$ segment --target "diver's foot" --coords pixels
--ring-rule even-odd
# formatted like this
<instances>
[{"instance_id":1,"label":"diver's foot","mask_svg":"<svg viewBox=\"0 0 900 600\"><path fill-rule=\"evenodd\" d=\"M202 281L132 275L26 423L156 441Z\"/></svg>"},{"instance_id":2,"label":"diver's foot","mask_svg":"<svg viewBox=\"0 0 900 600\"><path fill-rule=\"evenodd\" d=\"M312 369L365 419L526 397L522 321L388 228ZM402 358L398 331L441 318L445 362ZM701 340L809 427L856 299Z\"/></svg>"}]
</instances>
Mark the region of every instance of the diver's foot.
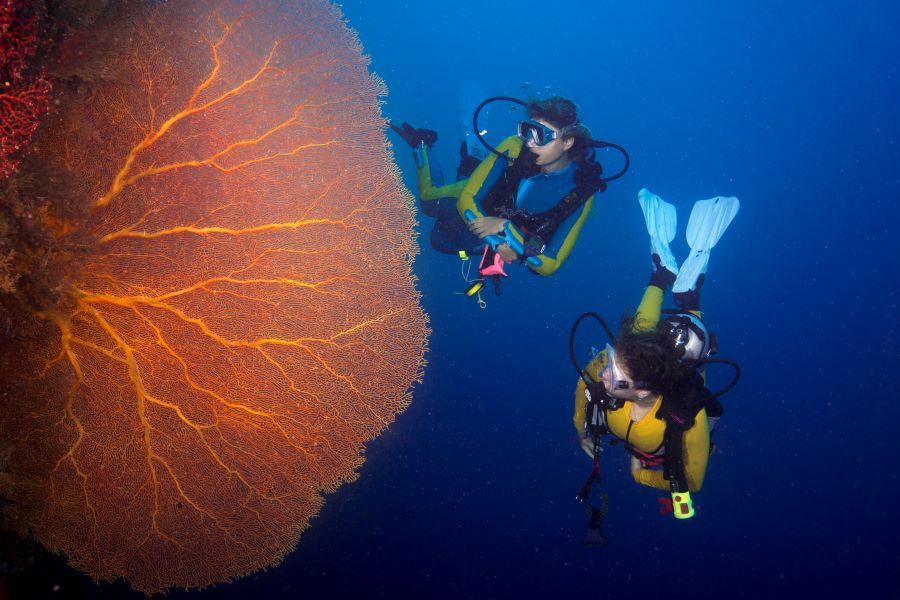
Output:
<instances>
[{"instance_id":1,"label":"diver's foot","mask_svg":"<svg viewBox=\"0 0 900 600\"><path fill-rule=\"evenodd\" d=\"M399 127L392 124L390 126L411 148L416 149L422 144L430 148L437 141L437 133L433 130L421 128L421 129L412 127L409 123L405 122Z\"/></svg>"},{"instance_id":2,"label":"diver's foot","mask_svg":"<svg viewBox=\"0 0 900 600\"><path fill-rule=\"evenodd\" d=\"M677 277L677 273L674 273L664 266L659 255L655 253L651 256L654 266L654 270L651 275L649 284L657 287L665 291L673 285Z\"/></svg>"},{"instance_id":3,"label":"diver's foot","mask_svg":"<svg viewBox=\"0 0 900 600\"><path fill-rule=\"evenodd\" d=\"M678 308L684 311L700 311L700 291L705 279L705 274L700 274L697 279L694 288L684 292L677 292L673 293L673 297Z\"/></svg>"}]
</instances>

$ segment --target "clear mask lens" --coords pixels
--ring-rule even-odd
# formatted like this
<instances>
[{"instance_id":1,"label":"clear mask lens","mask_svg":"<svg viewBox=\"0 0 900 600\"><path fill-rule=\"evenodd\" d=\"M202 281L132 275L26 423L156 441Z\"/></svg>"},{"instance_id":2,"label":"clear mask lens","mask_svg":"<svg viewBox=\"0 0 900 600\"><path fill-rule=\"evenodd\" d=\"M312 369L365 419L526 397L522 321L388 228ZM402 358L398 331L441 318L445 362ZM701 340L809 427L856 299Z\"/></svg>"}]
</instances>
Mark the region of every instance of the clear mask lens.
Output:
<instances>
[{"instance_id":1,"label":"clear mask lens","mask_svg":"<svg viewBox=\"0 0 900 600\"><path fill-rule=\"evenodd\" d=\"M609 391L629 389L632 385L628 378L624 374L618 366L616 362L616 354L615 350L608 342L605 349L607 362L604 371L608 375L610 383L610 387Z\"/></svg>"}]
</instances>

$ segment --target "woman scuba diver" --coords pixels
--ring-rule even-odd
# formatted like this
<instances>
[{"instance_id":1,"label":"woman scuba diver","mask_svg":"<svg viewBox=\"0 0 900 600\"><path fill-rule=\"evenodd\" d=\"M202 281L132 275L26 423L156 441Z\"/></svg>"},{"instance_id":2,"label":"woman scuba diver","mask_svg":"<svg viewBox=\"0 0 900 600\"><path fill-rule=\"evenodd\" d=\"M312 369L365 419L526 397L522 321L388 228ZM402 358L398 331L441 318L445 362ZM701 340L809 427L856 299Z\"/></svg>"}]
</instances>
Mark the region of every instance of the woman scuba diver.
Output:
<instances>
[{"instance_id":1,"label":"woman scuba diver","mask_svg":"<svg viewBox=\"0 0 900 600\"><path fill-rule=\"evenodd\" d=\"M631 474L638 484L672 492L672 504L666 508L672 510L677 518L688 518L694 514L690 493L702 489L710 450L710 433L723 408L716 398L735 386L740 370L732 361L709 358L716 349L714 340L700 317L700 294L711 250L739 210L738 198L716 198L695 203L686 234L691 252L680 269L668 245L675 236L676 215L674 207L643 188L638 195L650 236L654 270L635 316L625 321L618 335L579 374L573 420L583 450L594 460L594 471L578 498L586 502L592 483L598 479L601 436L608 434L624 443L630 457ZM709 363L727 363L736 369L736 378L724 389L713 394L706 386L703 370ZM662 311L665 292L671 286L678 311ZM586 313L577 321L569 344L574 363L574 333L580 321L589 315L598 318L606 330L606 324L593 313Z\"/></svg>"},{"instance_id":2,"label":"woman scuba diver","mask_svg":"<svg viewBox=\"0 0 900 600\"><path fill-rule=\"evenodd\" d=\"M474 168L471 174L455 183L438 187L434 185L428 148L437 140L434 131L414 128L405 123L400 127L391 126L415 151L420 200L424 213L438 218L431 240L437 250L454 254L464 252L470 255L483 251L481 275L506 275L503 267L506 262L523 262L535 273L549 275L556 271L568 257L591 210L596 192L605 190L606 182L622 175L627 167L619 174L603 179L601 166L595 157L594 148L610 146L625 152L620 147L591 139L590 132L580 122L575 104L568 99L556 97L525 103L514 98L496 97L482 102L476 113L488 102L507 100L525 104L529 118L519 123L516 135L507 138Z\"/></svg>"}]
</instances>

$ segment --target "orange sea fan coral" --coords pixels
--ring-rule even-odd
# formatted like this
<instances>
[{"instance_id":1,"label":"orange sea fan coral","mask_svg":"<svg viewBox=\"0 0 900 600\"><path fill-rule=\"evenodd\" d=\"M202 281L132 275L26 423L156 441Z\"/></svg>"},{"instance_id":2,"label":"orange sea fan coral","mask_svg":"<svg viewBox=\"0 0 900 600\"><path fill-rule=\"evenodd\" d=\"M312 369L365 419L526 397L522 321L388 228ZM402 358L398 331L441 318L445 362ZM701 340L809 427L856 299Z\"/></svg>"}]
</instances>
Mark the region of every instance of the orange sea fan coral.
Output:
<instances>
[{"instance_id":1,"label":"orange sea fan coral","mask_svg":"<svg viewBox=\"0 0 900 600\"><path fill-rule=\"evenodd\" d=\"M94 39L115 36L120 42L119 63L91 86L72 87L35 141L45 195L64 193L83 204L82 217L59 228L59 245L48 258L47 271L64 273L47 300L23 326L16 355L5 359L3 376L15 383L0 405L0 434L8 464L0 482L9 501L4 518L98 580L124 577L147 594L174 586L199 587L233 578L280 561L321 506L323 494L356 477L364 443L382 431L407 404L410 384L421 376L427 327L410 271L415 247L412 206L386 145L377 97L385 90L369 73L358 42L333 6L319 0L287 2L190 1L154 5L129 23L109 20L87 33Z\"/></svg>"}]
</instances>

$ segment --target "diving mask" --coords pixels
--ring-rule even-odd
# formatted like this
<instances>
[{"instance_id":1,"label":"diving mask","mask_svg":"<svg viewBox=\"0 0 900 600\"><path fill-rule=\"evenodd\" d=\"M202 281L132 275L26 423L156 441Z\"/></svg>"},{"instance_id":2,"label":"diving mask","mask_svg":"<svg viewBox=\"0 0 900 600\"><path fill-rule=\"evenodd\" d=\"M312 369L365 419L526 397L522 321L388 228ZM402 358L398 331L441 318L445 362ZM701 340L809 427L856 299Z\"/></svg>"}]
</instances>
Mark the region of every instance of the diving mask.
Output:
<instances>
[{"instance_id":1,"label":"diving mask","mask_svg":"<svg viewBox=\"0 0 900 600\"><path fill-rule=\"evenodd\" d=\"M606 359L606 365L604 369L604 374L608 374L610 383L608 392L628 389L634 387L633 383L622 371L616 363L616 351L608 342L605 347Z\"/></svg>"},{"instance_id":2,"label":"diving mask","mask_svg":"<svg viewBox=\"0 0 900 600\"><path fill-rule=\"evenodd\" d=\"M543 124L535 120L529 119L518 123L517 130L517 135L525 140L525 143L533 142L536 146L543 146L548 144L562 135L562 132L558 132Z\"/></svg>"}]
</instances>

